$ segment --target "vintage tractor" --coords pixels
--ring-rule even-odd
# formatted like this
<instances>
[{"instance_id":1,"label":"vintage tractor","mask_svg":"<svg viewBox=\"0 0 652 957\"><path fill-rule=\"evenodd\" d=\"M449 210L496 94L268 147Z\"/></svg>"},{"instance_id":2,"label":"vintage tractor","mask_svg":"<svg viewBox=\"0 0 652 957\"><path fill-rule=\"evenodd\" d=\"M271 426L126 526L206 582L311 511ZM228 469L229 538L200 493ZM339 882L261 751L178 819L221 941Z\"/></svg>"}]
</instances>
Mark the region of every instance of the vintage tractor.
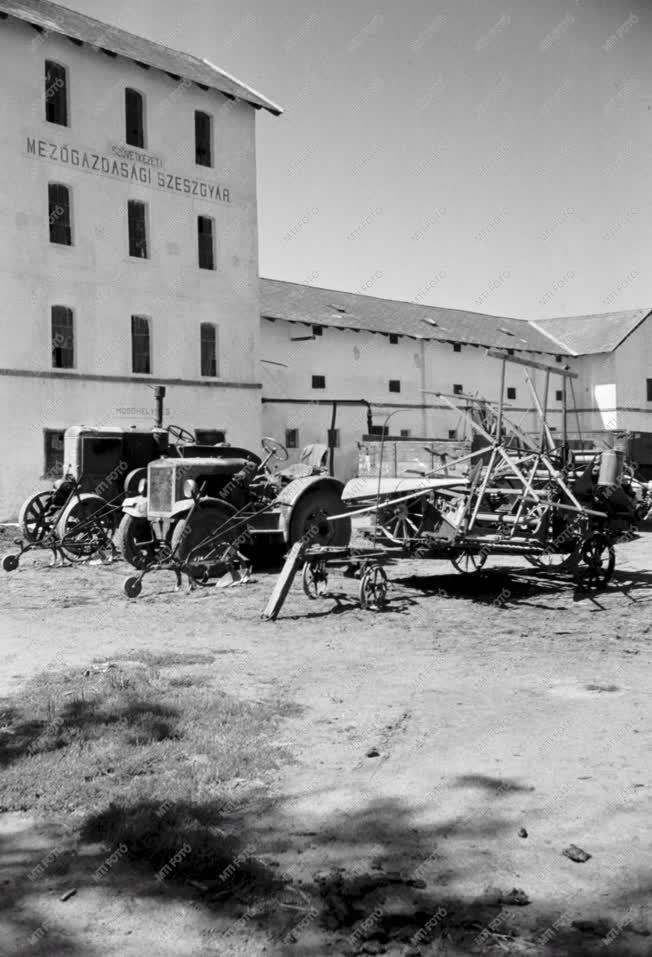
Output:
<instances>
[{"instance_id":1,"label":"vintage tractor","mask_svg":"<svg viewBox=\"0 0 652 957\"><path fill-rule=\"evenodd\" d=\"M279 552L307 535L315 543L348 545L351 533L350 521L346 516L329 522L328 517L340 515L346 510L341 501L342 483L325 473L319 465L298 464L273 473L268 466L272 459L287 460L287 449L272 438L264 437L261 443L266 456L262 459L250 450L225 446L209 457L166 458L150 463L146 482L141 482L140 495L125 500L116 542L124 557L137 569L167 568L184 571L194 578L221 574L231 563L260 559L267 547L276 547ZM138 583L136 592L131 585L125 590L134 597L140 590L140 578L127 580Z\"/></svg>"},{"instance_id":2,"label":"vintage tractor","mask_svg":"<svg viewBox=\"0 0 652 957\"><path fill-rule=\"evenodd\" d=\"M64 475L51 486L29 497L19 511L19 524L22 534L21 554L6 556L5 570L13 570L24 552L33 548L46 548L72 561L88 557L110 546L111 537L121 517L120 507L125 496L135 496L141 478L146 476L148 463L162 456L211 455L214 446L198 444L194 434L179 426L162 426L164 387L158 386L155 390L157 413L155 426L149 429L73 426L64 432Z\"/></svg>"}]
</instances>

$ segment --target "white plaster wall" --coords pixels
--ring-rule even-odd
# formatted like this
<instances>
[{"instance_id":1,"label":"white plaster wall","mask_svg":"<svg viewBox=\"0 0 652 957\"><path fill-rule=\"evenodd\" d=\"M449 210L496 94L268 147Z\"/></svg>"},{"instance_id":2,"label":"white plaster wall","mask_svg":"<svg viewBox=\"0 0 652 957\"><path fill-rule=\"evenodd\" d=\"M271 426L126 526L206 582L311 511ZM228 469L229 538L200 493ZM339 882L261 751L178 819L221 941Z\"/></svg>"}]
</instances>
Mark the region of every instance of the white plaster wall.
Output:
<instances>
[{"instance_id":1,"label":"white plaster wall","mask_svg":"<svg viewBox=\"0 0 652 957\"><path fill-rule=\"evenodd\" d=\"M226 382L252 384L258 375L259 313L254 108L165 75L50 34L43 38L28 26L11 19L0 21L0 286L0 391L11 417L0 428L19 464L0 468L0 515L24 496L14 487L35 484L43 466L42 430L105 417L116 407L149 405L147 385L132 382L130 327L131 314L151 316L152 385L161 379L200 380L200 322L211 321L218 326L218 377ZM81 167L81 153L112 156L112 146L125 145L124 90L128 85L142 92L146 102L147 154L161 158L163 173L178 175L181 192L155 188L138 181L107 176ZM183 424L227 426L231 441L257 444L260 436L260 390L207 389L197 385L171 389L169 398ZM51 372L50 308L54 303L72 307L75 318L75 375L101 374L125 379L111 383L38 380L1 375L3 371ZM45 122L44 62L47 57L67 65L69 84L69 127ZM49 243L47 182L62 182L72 188L73 247ZM128 254L127 200L138 199L149 203L150 260L131 259ZM198 108L214 116L214 167L194 165L194 111ZM209 215L215 219L217 270L213 272L197 268L197 215ZM194 179L229 190L230 203L184 193L184 179ZM49 145L41 157L28 153L28 141L53 143L60 158L64 146L78 151L79 167L52 159Z\"/></svg>"}]
</instances>

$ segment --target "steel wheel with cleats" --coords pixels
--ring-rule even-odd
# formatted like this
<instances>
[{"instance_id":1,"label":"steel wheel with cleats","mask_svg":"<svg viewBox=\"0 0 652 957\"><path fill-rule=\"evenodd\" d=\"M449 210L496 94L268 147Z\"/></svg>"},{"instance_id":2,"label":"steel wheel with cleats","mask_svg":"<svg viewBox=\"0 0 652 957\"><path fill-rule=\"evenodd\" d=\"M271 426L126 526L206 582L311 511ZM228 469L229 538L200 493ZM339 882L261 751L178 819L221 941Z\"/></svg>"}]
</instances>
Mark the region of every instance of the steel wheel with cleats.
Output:
<instances>
[{"instance_id":1,"label":"steel wheel with cleats","mask_svg":"<svg viewBox=\"0 0 652 957\"><path fill-rule=\"evenodd\" d=\"M452 555L450 560L454 566L460 573L467 574L472 574L480 571L486 562L488 555L484 552L476 552L464 550Z\"/></svg>"}]
</instances>

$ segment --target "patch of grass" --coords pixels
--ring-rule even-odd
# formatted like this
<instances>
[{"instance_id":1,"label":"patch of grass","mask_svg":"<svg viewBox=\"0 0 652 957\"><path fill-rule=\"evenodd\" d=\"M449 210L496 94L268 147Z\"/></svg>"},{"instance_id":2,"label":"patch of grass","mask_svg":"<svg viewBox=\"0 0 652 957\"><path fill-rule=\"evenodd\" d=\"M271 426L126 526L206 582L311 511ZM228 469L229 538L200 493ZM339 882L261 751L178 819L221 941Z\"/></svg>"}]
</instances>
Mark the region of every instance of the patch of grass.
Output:
<instances>
[{"instance_id":1,"label":"patch of grass","mask_svg":"<svg viewBox=\"0 0 652 957\"><path fill-rule=\"evenodd\" d=\"M155 668L165 668L181 666L204 665L209 665L215 662L215 654L210 653L178 652L154 653L147 650L138 650L119 655L116 661L132 661ZM104 664L104 659L96 659L96 664Z\"/></svg>"},{"instance_id":2,"label":"patch of grass","mask_svg":"<svg viewBox=\"0 0 652 957\"><path fill-rule=\"evenodd\" d=\"M113 664L101 669L43 674L31 680L20 693L0 705L0 809L45 812L56 815L107 808L113 801L127 804L202 803L228 794L230 779L258 780L291 757L274 743L279 721L294 711L291 705L278 701L255 703L242 701L220 689L202 685L202 676L165 675L151 667L135 668Z\"/></svg>"}]
</instances>

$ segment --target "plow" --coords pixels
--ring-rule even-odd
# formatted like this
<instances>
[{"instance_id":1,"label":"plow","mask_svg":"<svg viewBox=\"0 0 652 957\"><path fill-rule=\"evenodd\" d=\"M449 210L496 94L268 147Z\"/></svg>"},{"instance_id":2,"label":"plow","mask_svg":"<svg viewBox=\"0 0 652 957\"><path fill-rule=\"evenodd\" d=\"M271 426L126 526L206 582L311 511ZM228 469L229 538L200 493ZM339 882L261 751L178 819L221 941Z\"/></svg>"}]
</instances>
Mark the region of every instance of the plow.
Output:
<instances>
[{"instance_id":1,"label":"plow","mask_svg":"<svg viewBox=\"0 0 652 957\"><path fill-rule=\"evenodd\" d=\"M645 487L634 488L633 476L624 467L623 454L615 449L581 454L570 450L565 432L560 445L556 443L548 423L547 395L551 376L560 376L564 383L563 396L576 374L569 370L518 358L496 349L488 353L502 362L499 403L468 397L481 408L482 415L475 415L442 393L436 395L463 419L473 434L479 448L416 478L373 478L353 480L346 485L341 498L348 507L347 517L366 516L372 526L363 532L364 545L335 549L305 541L292 548L262 617L276 619L300 568L305 592L311 598L327 596L329 571L339 568L359 580L358 597L361 608L383 608L388 586L385 567L403 559L448 560L462 574L478 574L492 556L520 556L537 568L552 569L570 578L580 590L590 591L607 587L615 567L615 543L632 538L639 521L650 511L650 489ZM528 372L526 378L540 422L539 436L531 437L507 417L503 399L507 362L538 369L544 373L543 397L538 396ZM562 416L565 425L567 412L565 400Z\"/></svg>"}]
</instances>

